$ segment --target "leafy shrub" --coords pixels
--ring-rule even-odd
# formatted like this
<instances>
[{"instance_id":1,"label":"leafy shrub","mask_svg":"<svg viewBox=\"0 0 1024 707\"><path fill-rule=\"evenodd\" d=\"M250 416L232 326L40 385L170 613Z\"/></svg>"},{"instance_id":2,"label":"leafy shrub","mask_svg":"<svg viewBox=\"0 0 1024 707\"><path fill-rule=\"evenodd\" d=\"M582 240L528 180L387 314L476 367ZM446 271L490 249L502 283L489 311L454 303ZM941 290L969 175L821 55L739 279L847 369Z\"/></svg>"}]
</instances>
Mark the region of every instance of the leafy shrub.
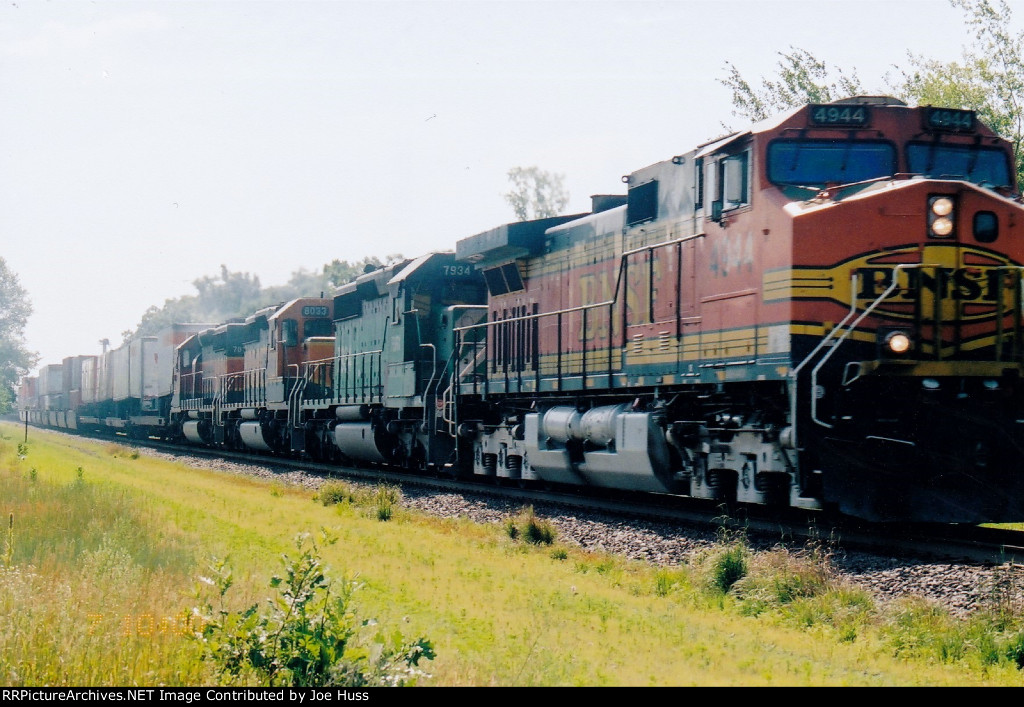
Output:
<instances>
[{"instance_id":1,"label":"leafy shrub","mask_svg":"<svg viewBox=\"0 0 1024 707\"><path fill-rule=\"evenodd\" d=\"M712 556L709 566L711 572L710 576L712 585L723 593L728 592L736 582L743 578L747 572L750 552L746 545L739 543L733 543L722 548Z\"/></svg>"},{"instance_id":2,"label":"leafy shrub","mask_svg":"<svg viewBox=\"0 0 1024 707\"><path fill-rule=\"evenodd\" d=\"M1007 659L1013 661L1019 669L1024 669L1024 630L1020 630L1014 635L1008 637L1005 643L1003 654Z\"/></svg>"},{"instance_id":3,"label":"leafy shrub","mask_svg":"<svg viewBox=\"0 0 1024 707\"><path fill-rule=\"evenodd\" d=\"M521 532L517 524L516 517L511 516L506 518L504 524L505 531L509 538L513 540L518 540L521 534Z\"/></svg>"},{"instance_id":4,"label":"leafy shrub","mask_svg":"<svg viewBox=\"0 0 1024 707\"><path fill-rule=\"evenodd\" d=\"M357 619L352 608L352 597L359 585L350 579L334 585L327 579L317 544L300 535L296 542L299 558L283 557L284 574L271 578L270 585L276 592L261 611L257 603L243 611L229 611L223 608L225 594L232 584L231 572L223 561L214 561L210 566L212 576L201 580L216 591L220 608L214 609L209 600L193 611L201 624L193 636L202 643L203 657L211 662L221 682L251 681L270 686L401 686L414 684L419 677L428 676L418 667L421 660L432 660L435 656L431 642L423 638L407 643L398 632L370 631L377 621ZM325 534L323 542L333 543Z\"/></svg>"}]
</instances>

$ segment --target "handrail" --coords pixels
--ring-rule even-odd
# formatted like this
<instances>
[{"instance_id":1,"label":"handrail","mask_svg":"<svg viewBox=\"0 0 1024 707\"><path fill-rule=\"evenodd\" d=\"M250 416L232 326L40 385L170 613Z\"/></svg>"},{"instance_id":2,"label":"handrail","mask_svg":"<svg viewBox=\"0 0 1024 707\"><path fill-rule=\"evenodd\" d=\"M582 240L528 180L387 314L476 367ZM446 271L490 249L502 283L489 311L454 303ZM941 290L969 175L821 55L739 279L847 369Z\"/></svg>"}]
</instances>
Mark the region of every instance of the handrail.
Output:
<instances>
[{"instance_id":1,"label":"handrail","mask_svg":"<svg viewBox=\"0 0 1024 707\"><path fill-rule=\"evenodd\" d=\"M649 245L623 252L619 257L619 267L616 277L616 287L611 298L601 302L534 314L523 315L495 321L489 321L476 324L453 328L454 332L462 332L480 328L484 328L515 321L524 321L557 315L566 314L613 305L619 302L619 296L626 260L629 256L646 251L651 252L656 249L678 244L706 236L704 232Z\"/></svg>"},{"instance_id":2,"label":"handrail","mask_svg":"<svg viewBox=\"0 0 1024 707\"><path fill-rule=\"evenodd\" d=\"M454 332L459 335L475 330L501 331L496 327L529 323L547 317L556 317L558 324L558 353L554 371L559 391L563 384L562 317L580 312L584 329L579 373L583 387L587 387L588 377L594 375L607 375L610 386L615 368L615 342L613 334L616 305L622 301L621 294L626 282L630 256L642 253L648 253L653 264L653 251L678 245L707 236L702 232L650 244L624 251L619 255L615 281L615 288L610 298L603 301L550 311L525 314L454 328ZM589 311L607 308L608 336L607 346L589 348L585 335ZM521 389L523 382L523 369L521 361L519 367L512 366L511 370ZM603 355L594 360L598 372L588 370L588 355ZM505 361L503 367L506 388L509 388L510 372L509 362ZM542 373L551 373L543 370L536 359L536 383L539 387ZM677 307L676 318L677 337L681 334L682 320ZM621 345L625 346L626 327L625 314L623 310L622 340ZM607 359L607 371L601 371L604 357ZM489 388L489 374L485 379L485 386ZM653 297L653 285L649 296Z\"/></svg>"},{"instance_id":3,"label":"handrail","mask_svg":"<svg viewBox=\"0 0 1024 707\"><path fill-rule=\"evenodd\" d=\"M263 367L233 372L220 376L222 391L226 405L261 406L266 405L266 393L267 369ZM229 393L241 394L239 399L230 400Z\"/></svg>"},{"instance_id":4,"label":"handrail","mask_svg":"<svg viewBox=\"0 0 1024 707\"><path fill-rule=\"evenodd\" d=\"M893 269L891 283L862 313L857 319L853 321L842 335L812 370L811 379L811 403L810 408L812 421L819 425L830 429L835 426L817 419L817 402L816 389L818 372L863 320L876 309L881 302L890 296L898 286L899 282L898 274L901 270L937 266L925 264L897 264ZM851 306L855 309L857 301L855 282L851 290ZM829 338L840 329L841 325L837 325L830 334ZM856 278L857 274L853 272L852 279Z\"/></svg>"},{"instance_id":5,"label":"handrail","mask_svg":"<svg viewBox=\"0 0 1024 707\"><path fill-rule=\"evenodd\" d=\"M437 372L437 348L431 343L421 343L420 348L430 348L432 353L432 369L430 378L424 388L423 395L423 419L424 429L429 429L428 424L428 419L427 400L431 386L435 385L434 383ZM438 377L436 386L440 384L440 379Z\"/></svg>"},{"instance_id":6,"label":"handrail","mask_svg":"<svg viewBox=\"0 0 1024 707\"><path fill-rule=\"evenodd\" d=\"M797 447L798 418L797 412L798 377L800 372L828 342L856 313L858 273L854 272L851 276L851 306L850 311L833 329L828 335L821 340L818 344L789 374L793 381L790 393L790 420L792 447ZM812 386L812 397L814 391Z\"/></svg>"},{"instance_id":7,"label":"handrail","mask_svg":"<svg viewBox=\"0 0 1024 707\"><path fill-rule=\"evenodd\" d=\"M287 409L289 429L298 429L301 416L301 407L299 403L302 391L305 387L306 381L304 377L300 379L300 364L296 363L288 365L288 369L295 369L294 383L288 392Z\"/></svg>"},{"instance_id":8,"label":"handrail","mask_svg":"<svg viewBox=\"0 0 1024 707\"><path fill-rule=\"evenodd\" d=\"M330 398L314 398L330 404L342 404L349 401L342 398L362 396L379 399L382 395L382 359L383 349L374 350L340 355L306 362L302 379L309 383L315 371L333 366L331 385L332 394ZM351 375L351 383L348 379L353 372L351 364L358 358L361 362L362 383L355 383L355 375ZM368 372L365 361L371 359ZM343 368L346 381L342 383ZM374 370L374 357L376 357L376 370Z\"/></svg>"}]
</instances>

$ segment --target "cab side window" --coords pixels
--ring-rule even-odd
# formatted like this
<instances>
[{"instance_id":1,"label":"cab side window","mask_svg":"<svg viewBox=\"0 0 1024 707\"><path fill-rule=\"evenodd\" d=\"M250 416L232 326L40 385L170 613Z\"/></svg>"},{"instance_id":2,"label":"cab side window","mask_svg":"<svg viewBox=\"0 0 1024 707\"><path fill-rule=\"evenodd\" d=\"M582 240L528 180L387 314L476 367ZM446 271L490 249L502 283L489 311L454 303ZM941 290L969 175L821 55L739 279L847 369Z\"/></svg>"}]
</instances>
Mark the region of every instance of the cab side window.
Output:
<instances>
[{"instance_id":1,"label":"cab side window","mask_svg":"<svg viewBox=\"0 0 1024 707\"><path fill-rule=\"evenodd\" d=\"M298 336L298 321L294 319L285 319L282 323L280 340L284 346L290 347L298 345L299 341Z\"/></svg>"},{"instance_id":2,"label":"cab side window","mask_svg":"<svg viewBox=\"0 0 1024 707\"><path fill-rule=\"evenodd\" d=\"M694 178L695 190L694 209L699 210L704 207L705 175L704 158L699 158L695 160L695 173Z\"/></svg>"},{"instance_id":3,"label":"cab side window","mask_svg":"<svg viewBox=\"0 0 1024 707\"><path fill-rule=\"evenodd\" d=\"M712 204L712 220L720 220L722 212L737 208L750 203L749 152L745 151L740 153L723 157L717 161L715 198Z\"/></svg>"}]
</instances>

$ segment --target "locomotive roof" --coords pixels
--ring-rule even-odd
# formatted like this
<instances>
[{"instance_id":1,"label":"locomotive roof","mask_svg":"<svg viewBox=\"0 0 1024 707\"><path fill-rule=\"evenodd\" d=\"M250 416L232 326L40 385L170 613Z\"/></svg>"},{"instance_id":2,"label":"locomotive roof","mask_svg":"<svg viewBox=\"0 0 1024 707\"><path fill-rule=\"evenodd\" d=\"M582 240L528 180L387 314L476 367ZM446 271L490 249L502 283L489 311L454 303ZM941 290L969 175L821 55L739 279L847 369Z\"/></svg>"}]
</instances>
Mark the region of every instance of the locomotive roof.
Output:
<instances>
[{"instance_id":1,"label":"locomotive roof","mask_svg":"<svg viewBox=\"0 0 1024 707\"><path fill-rule=\"evenodd\" d=\"M720 149L735 141L753 134L772 130L780 126L810 104L804 103L752 124L748 129L738 131L715 139L710 142L699 145L695 158L703 157ZM896 107L909 107L903 100L890 96L859 95L831 101L828 105L862 105Z\"/></svg>"},{"instance_id":2,"label":"locomotive roof","mask_svg":"<svg viewBox=\"0 0 1024 707\"><path fill-rule=\"evenodd\" d=\"M587 213L568 215L510 223L456 241L456 261L473 263L507 261L539 252L543 244L545 232L551 227L587 216Z\"/></svg>"},{"instance_id":3,"label":"locomotive roof","mask_svg":"<svg viewBox=\"0 0 1024 707\"><path fill-rule=\"evenodd\" d=\"M353 280L337 288L334 293L335 297L358 291L364 296L381 296L385 294L387 285L394 273L407 265L411 261L407 259L402 261L384 266L362 274Z\"/></svg>"},{"instance_id":4,"label":"locomotive roof","mask_svg":"<svg viewBox=\"0 0 1024 707\"><path fill-rule=\"evenodd\" d=\"M404 267L388 281L388 285L397 284L411 277L420 268L436 256L441 256L446 255L454 257L454 253L450 251L435 251L419 257L410 262Z\"/></svg>"}]
</instances>

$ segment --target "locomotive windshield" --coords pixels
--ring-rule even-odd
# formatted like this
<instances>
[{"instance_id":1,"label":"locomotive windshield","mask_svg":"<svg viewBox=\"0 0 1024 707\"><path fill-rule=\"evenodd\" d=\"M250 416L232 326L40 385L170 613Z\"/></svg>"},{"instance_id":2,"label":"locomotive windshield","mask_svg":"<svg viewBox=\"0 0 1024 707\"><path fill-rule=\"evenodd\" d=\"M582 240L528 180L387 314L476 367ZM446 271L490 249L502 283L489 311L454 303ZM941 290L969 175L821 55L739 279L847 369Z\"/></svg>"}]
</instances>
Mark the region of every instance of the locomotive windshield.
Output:
<instances>
[{"instance_id":1,"label":"locomotive windshield","mask_svg":"<svg viewBox=\"0 0 1024 707\"><path fill-rule=\"evenodd\" d=\"M1010 175L1005 153L1001 149L968 145L957 145L930 143L912 143L907 146L908 165L911 172L934 178L959 178L979 184L994 186L1011 186Z\"/></svg>"},{"instance_id":2,"label":"locomotive windshield","mask_svg":"<svg viewBox=\"0 0 1024 707\"><path fill-rule=\"evenodd\" d=\"M334 331L333 322L329 319L310 319L305 322L304 338L328 336L334 336Z\"/></svg>"},{"instance_id":3,"label":"locomotive windshield","mask_svg":"<svg viewBox=\"0 0 1024 707\"><path fill-rule=\"evenodd\" d=\"M846 184L889 176L895 173L896 153L894 146L888 142L809 140L777 140L768 146L768 177L774 184L821 187L831 184Z\"/></svg>"}]
</instances>

